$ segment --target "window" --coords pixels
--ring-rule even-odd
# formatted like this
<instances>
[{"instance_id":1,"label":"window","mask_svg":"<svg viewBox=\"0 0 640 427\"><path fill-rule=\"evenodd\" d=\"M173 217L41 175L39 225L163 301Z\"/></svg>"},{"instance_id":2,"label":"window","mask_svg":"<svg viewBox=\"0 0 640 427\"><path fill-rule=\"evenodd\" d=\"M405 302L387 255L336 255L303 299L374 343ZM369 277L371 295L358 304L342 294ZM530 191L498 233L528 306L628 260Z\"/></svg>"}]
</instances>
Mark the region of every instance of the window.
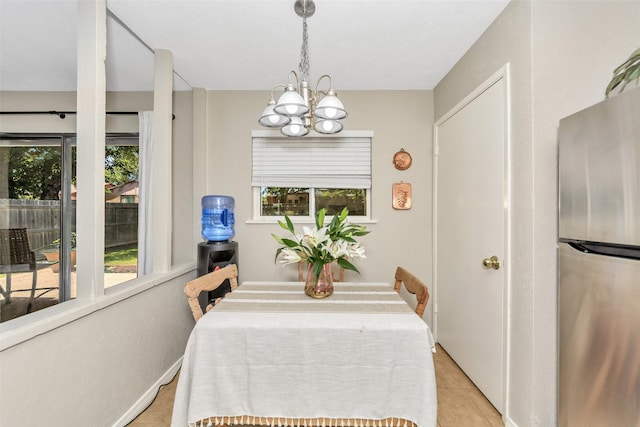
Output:
<instances>
[{"instance_id":1,"label":"window","mask_svg":"<svg viewBox=\"0 0 640 427\"><path fill-rule=\"evenodd\" d=\"M0 137L0 228L26 228L30 251L34 251L37 273L37 298L30 311L36 311L76 297L76 163L77 145L75 134L12 134L2 133ZM119 134L106 136L105 174L107 182L105 189L105 286L112 286L137 277L138 189L138 136L134 134ZM4 291L0 295L0 301L3 311L0 322L26 314L25 305L31 289L33 273L29 272L13 272L10 277L0 273L0 285ZM12 303L11 310L3 308L10 299ZM0 250L4 256L10 249L3 246ZM119 203L112 203L111 199L117 197Z\"/></svg>"},{"instance_id":2,"label":"window","mask_svg":"<svg viewBox=\"0 0 640 427\"><path fill-rule=\"evenodd\" d=\"M75 182L72 178L76 160L74 135L64 134L0 134L0 155L1 173L0 210L3 219L0 229L26 229L28 251L34 252L36 273L34 278L31 272L20 272L19 268L10 268L11 274L0 275L0 285L4 290L0 302L3 306L0 321L6 321L25 314L28 310L35 311L74 297L72 293L75 289L75 276L72 272L75 262ZM33 283L37 287L33 307L28 307L27 303ZM3 256L14 249L9 245L0 248Z\"/></svg>"},{"instance_id":3,"label":"window","mask_svg":"<svg viewBox=\"0 0 640 427\"><path fill-rule=\"evenodd\" d=\"M139 167L139 139L137 134L107 135L105 146L105 221L104 282L106 288L134 279L138 276L138 213Z\"/></svg>"},{"instance_id":4,"label":"window","mask_svg":"<svg viewBox=\"0 0 640 427\"><path fill-rule=\"evenodd\" d=\"M325 136L298 138L294 139L278 136L263 136L263 132L255 132L253 139L252 185L254 190L255 219L263 219L280 216L307 217L312 218L316 211L325 208L330 215L340 212L344 207L348 207L351 217L370 218L371 160L371 136Z\"/></svg>"},{"instance_id":5,"label":"window","mask_svg":"<svg viewBox=\"0 0 640 427\"><path fill-rule=\"evenodd\" d=\"M135 196L131 195L125 195L121 196L121 200L120 203L128 203L126 204L132 203L136 203Z\"/></svg>"}]
</instances>

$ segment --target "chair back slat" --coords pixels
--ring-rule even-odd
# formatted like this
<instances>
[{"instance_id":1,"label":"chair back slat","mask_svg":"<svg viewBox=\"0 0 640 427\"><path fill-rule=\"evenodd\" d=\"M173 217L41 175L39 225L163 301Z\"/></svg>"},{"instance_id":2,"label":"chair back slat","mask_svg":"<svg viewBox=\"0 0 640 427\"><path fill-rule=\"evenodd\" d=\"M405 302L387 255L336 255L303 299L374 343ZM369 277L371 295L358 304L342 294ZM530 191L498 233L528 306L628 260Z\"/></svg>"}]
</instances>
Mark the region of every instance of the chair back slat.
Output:
<instances>
[{"instance_id":1,"label":"chair back slat","mask_svg":"<svg viewBox=\"0 0 640 427\"><path fill-rule=\"evenodd\" d=\"M0 265L18 265L27 264L34 268L35 268L35 255L33 251L31 251L27 232L27 228L14 228L10 229L0 229Z\"/></svg>"},{"instance_id":2,"label":"chair back slat","mask_svg":"<svg viewBox=\"0 0 640 427\"><path fill-rule=\"evenodd\" d=\"M427 306L429 298L429 294L427 286L419 279L414 275L401 267L397 267L395 275L395 282L394 289L399 293L402 286L404 284L406 290L410 293L416 296L417 303L415 311L421 318Z\"/></svg>"},{"instance_id":3,"label":"chair back slat","mask_svg":"<svg viewBox=\"0 0 640 427\"><path fill-rule=\"evenodd\" d=\"M216 270L185 283L184 288L185 293L194 318L197 322L204 314L197 297L203 292L208 292L219 288L228 278L231 288L231 292L238 288L238 284L237 280L238 274L237 264L229 264L223 268ZM213 304L209 304L206 308L207 313L213 308ZM222 298L218 298L215 302L219 302Z\"/></svg>"}]
</instances>

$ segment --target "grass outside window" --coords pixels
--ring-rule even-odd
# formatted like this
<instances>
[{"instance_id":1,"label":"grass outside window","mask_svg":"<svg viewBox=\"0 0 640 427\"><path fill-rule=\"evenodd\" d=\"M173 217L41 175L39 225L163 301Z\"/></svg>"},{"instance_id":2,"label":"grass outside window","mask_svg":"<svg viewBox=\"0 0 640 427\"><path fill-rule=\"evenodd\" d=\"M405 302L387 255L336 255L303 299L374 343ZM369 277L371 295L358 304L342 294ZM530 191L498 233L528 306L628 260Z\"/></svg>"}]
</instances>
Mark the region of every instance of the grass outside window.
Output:
<instances>
[{"instance_id":1,"label":"grass outside window","mask_svg":"<svg viewBox=\"0 0 640 427\"><path fill-rule=\"evenodd\" d=\"M137 272L137 263L138 251L137 244L132 245L115 247L106 249L104 261L105 268L105 272Z\"/></svg>"}]
</instances>

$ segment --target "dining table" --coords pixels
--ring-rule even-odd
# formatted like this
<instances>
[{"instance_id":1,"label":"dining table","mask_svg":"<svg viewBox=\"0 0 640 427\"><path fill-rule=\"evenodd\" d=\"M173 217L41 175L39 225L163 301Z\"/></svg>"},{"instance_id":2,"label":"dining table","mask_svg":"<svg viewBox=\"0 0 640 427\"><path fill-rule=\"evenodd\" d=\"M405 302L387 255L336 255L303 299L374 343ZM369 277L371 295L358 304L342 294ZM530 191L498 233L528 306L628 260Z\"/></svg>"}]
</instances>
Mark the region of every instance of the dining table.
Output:
<instances>
[{"instance_id":1,"label":"dining table","mask_svg":"<svg viewBox=\"0 0 640 427\"><path fill-rule=\"evenodd\" d=\"M274 427L312 426L403 427L411 426L436 427L437 403L435 374L432 353L436 349L433 336L428 326L394 289L392 284L381 282L335 282L332 296L318 300L304 294L304 282L246 281L197 321L187 342L174 400L172 426L259 425Z\"/></svg>"}]
</instances>

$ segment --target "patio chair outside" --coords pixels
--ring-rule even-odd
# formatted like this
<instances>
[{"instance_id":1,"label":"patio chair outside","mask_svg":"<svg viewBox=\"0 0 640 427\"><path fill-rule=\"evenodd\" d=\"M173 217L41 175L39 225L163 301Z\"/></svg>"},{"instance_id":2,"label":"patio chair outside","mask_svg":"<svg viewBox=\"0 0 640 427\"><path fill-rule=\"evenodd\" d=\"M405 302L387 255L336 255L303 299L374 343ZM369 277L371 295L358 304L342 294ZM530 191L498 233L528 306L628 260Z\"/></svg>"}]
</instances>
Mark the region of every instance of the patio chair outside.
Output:
<instances>
[{"instance_id":1,"label":"patio chair outside","mask_svg":"<svg viewBox=\"0 0 640 427\"><path fill-rule=\"evenodd\" d=\"M58 289L55 287L37 288L37 268L35 252L31 250L26 228L13 228L9 229L0 229L0 273L6 274L6 289L0 285L0 292L4 297L7 304L11 303L11 294L14 292L21 292L30 291L26 289L11 290L11 275L14 273L27 272L32 272L33 276L29 300L27 307L27 314L31 311L33 305L33 301L38 297L51 290ZM44 291L41 294L36 296L38 290Z\"/></svg>"}]
</instances>

